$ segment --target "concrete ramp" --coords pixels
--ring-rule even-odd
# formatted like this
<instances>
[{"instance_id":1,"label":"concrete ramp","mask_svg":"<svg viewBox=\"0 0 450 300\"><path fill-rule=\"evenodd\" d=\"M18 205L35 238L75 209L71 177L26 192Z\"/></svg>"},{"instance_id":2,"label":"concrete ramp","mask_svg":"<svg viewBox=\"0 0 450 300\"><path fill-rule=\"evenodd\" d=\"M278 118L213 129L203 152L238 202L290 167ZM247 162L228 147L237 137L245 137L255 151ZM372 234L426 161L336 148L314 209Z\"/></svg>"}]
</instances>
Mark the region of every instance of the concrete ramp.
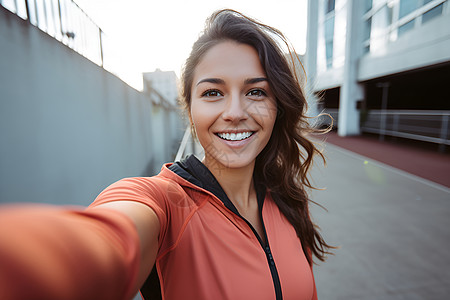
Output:
<instances>
[{"instance_id":1,"label":"concrete ramp","mask_svg":"<svg viewBox=\"0 0 450 300\"><path fill-rule=\"evenodd\" d=\"M312 192L312 199L327 208L328 212L316 206L312 207L313 218L322 229L322 233L327 242L340 247L326 262L314 267L319 299L362 299L366 300L377 299L447 299L450 291L450 189L330 144L325 144L325 152L328 159L326 168L318 164L313 171L314 185L327 190Z\"/></svg>"}]
</instances>

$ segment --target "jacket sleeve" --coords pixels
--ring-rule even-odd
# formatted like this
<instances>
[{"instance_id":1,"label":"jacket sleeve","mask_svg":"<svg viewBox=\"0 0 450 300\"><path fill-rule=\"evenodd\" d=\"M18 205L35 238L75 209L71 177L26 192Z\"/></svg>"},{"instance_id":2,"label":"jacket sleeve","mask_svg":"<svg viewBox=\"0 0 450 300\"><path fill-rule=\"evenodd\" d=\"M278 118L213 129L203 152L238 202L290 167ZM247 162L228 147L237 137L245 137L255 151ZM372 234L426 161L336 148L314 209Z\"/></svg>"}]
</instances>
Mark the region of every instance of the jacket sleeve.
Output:
<instances>
[{"instance_id":1,"label":"jacket sleeve","mask_svg":"<svg viewBox=\"0 0 450 300\"><path fill-rule=\"evenodd\" d=\"M170 213L169 205L167 202L167 196L174 187L167 182L155 176L150 178L137 177L131 178L125 178L115 182L102 191L90 206L90 208L95 207L99 205L116 201L129 201L141 203L151 208L155 213L157 215L160 226L159 239L157 240L161 243L165 235L168 224L168 216Z\"/></svg>"},{"instance_id":2,"label":"jacket sleeve","mask_svg":"<svg viewBox=\"0 0 450 300\"><path fill-rule=\"evenodd\" d=\"M132 298L138 272L139 260L139 241L135 227L131 220L120 212L99 207L94 209L72 209L40 205L28 205L24 206L0 206L0 299L16 300L23 299L124 299Z\"/></svg>"}]
</instances>

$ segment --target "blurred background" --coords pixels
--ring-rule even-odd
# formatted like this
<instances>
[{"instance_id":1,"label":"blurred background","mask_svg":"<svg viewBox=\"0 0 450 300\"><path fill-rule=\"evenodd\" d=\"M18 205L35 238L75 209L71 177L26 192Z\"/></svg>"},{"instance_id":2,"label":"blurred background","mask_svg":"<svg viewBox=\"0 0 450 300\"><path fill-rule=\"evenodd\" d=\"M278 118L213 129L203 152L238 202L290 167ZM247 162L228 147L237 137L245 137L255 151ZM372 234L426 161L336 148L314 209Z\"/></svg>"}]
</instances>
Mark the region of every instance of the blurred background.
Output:
<instances>
[{"instance_id":1,"label":"blurred background","mask_svg":"<svg viewBox=\"0 0 450 300\"><path fill-rule=\"evenodd\" d=\"M327 158L327 165L317 162L312 171L313 182L320 190L311 191L312 199L329 211L313 205L312 213L326 240L339 248L326 262L314 267L319 299L446 299L450 293L450 158L450 97L446 88L450 83L450 4L448 0L341 0L219 1L155 1L17 0L0 0L0 203L35 202L75 205L87 205L108 185L124 177L155 175L163 164L190 153L201 153L199 146L192 141L185 118L177 105L177 88L181 67L209 14L220 8L234 8L281 30L290 39L306 69L306 87L310 117L325 111L334 118L333 131L323 136L314 136ZM313 119L317 126L331 125L331 118L325 116Z\"/></svg>"}]
</instances>

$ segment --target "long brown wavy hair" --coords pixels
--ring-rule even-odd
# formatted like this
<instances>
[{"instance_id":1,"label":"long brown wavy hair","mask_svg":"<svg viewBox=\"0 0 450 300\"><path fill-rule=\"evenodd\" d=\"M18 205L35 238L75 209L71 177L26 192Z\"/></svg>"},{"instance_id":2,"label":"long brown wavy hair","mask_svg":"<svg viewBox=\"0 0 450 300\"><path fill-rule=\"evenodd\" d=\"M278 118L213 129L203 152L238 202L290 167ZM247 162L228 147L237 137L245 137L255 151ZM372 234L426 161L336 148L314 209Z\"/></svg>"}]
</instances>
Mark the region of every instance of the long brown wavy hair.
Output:
<instances>
[{"instance_id":1,"label":"long brown wavy hair","mask_svg":"<svg viewBox=\"0 0 450 300\"><path fill-rule=\"evenodd\" d=\"M206 52L214 46L224 41L230 40L252 46L258 53L260 62L266 74L268 81L276 99L277 107L277 116L271 137L267 145L256 159L254 174L256 180L263 183L267 187L280 210L292 225L301 241L302 247L309 264L313 263L312 255L323 261L330 247L323 239L318 230L317 226L311 220L308 206L311 201L308 197L306 188L312 188L308 176L308 172L312 164L313 158L317 153L324 160L323 155L305 135L318 130L311 127L306 116L307 102L297 72L299 59L293 48L279 30L261 23L234 10L227 9L214 12L206 23L205 30L195 43L182 71L181 86L181 102L189 113L191 101L191 90L195 69ZM287 48L288 54L283 54L282 46Z\"/></svg>"}]
</instances>

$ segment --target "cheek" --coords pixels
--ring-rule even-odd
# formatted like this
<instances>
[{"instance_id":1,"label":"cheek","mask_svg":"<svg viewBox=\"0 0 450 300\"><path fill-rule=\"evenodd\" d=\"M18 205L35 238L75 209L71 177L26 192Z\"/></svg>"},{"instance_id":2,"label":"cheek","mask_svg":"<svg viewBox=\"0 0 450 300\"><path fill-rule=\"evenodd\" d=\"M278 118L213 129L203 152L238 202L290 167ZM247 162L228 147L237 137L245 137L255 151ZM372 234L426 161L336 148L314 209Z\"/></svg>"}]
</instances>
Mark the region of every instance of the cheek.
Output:
<instances>
[{"instance_id":1,"label":"cheek","mask_svg":"<svg viewBox=\"0 0 450 300\"><path fill-rule=\"evenodd\" d=\"M211 113L208 109L207 105L201 105L203 104L196 102L198 101L193 101L191 105L190 115L191 117L191 121L193 124L195 128L197 136L200 140L206 133L207 135L209 127L213 124L214 120L214 119Z\"/></svg>"},{"instance_id":2,"label":"cheek","mask_svg":"<svg viewBox=\"0 0 450 300\"><path fill-rule=\"evenodd\" d=\"M272 131L277 115L277 111L276 104L271 101L263 101L265 102L258 103L252 107L252 114L254 119L267 131Z\"/></svg>"}]
</instances>

